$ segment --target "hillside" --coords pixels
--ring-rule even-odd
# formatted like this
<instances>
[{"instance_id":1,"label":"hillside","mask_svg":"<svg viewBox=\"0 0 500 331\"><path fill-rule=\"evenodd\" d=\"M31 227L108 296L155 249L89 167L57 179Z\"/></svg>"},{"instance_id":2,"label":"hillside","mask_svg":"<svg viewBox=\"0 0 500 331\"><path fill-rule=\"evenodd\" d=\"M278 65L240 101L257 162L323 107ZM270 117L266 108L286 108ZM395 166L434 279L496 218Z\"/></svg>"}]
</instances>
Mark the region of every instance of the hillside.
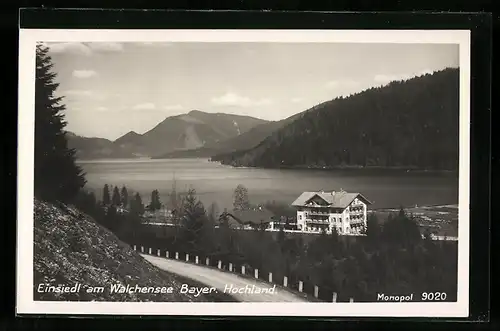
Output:
<instances>
[{"instance_id":1,"label":"hillside","mask_svg":"<svg viewBox=\"0 0 500 331\"><path fill-rule=\"evenodd\" d=\"M185 114L169 117L144 134L131 137L127 137L127 150L142 154L146 154L152 157L179 150L195 149L200 147L212 145L220 141L235 137L248 131L254 127L267 122L263 120L247 116L243 116L219 113L207 113L195 110ZM119 143L126 138L122 137L115 142Z\"/></svg>"},{"instance_id":2,"label":"hillside","mask_svg":"<svg viewBox=\"0 0 500 331\"><path fill-rule=\"evenodd\" d=\"M458 166L459 73L458 69L448 69L403 81L396 81L382 87L372 88L346 98L338 98L322 104L302 114L298 119L276 131L257 146L248 150L216 155L211 160L235 166L276 167L395 167L418 169L437 169L456 170Z\"/></svg>"},{"instance_id":3,"label":"hillside","mask_svg":"<svg viewBox=\"0 0 500 331\"><path fill-rule=\"evenodd\" d=\"M164 154L157 158L177 158L210 157L214 155L228 153L243 150L247 150L256 146L271 134L294 120L301 115L297 114L280 121L273 121L258 125L252 128L248 131L237 136L222 141L216 142L200 148L173 152Z\"/></svg>"},{"instance_id":4,"label":"hillside","mask_svg":"<svg viewBox=\"0 0 500 331\"><path fill-rule=\"evenodd\" d=\"M75 208L63 205L57 206L35 200L34 220L34 300L83 301L184 301L190 302L199 301L209 302L214 300L207 297L179 293L180 285L186 281L156 268L109 231L95 223L93 219L79 211ZM173 287L173 293L156 294L150 293L111 293L110 287L117 284L134 286ZM55 286L62 284L72 286L77 283L83 284L81 290L77 293L38 293L37 288L39 284L47 284ZM86 293L86 288L104 286L104 293ZM188 283L191 287L195 285Z\"/></svg>"},{"instance_id":5,"label":"hillside","mask_svg":"<svg viewBox=\"0 0 500 331\"><path fill-rule=\"evenodd\" d=\"M136 157L131 152L118 148L118 146L108 139L91 137L83 137L67 131L66 135L68 143L68 147L76 150L76 155L78 159L91 159L114 158L127 158Z\"/></svg>"}]
</instances>

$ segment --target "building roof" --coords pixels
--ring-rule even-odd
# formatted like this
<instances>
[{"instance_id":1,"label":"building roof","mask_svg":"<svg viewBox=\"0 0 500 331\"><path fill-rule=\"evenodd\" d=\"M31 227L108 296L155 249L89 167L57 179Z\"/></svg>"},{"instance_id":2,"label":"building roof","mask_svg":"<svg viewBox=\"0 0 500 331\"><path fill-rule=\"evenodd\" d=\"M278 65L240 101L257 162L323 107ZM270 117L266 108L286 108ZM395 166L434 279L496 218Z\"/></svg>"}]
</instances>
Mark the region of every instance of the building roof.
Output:
<instances>
[{"instance_id":1,"label":"building roof","mask_svg":"<svg viewBox=\"0 0 500 331\"><path fill-rule=\"evenodd\" d=\"M234 210L228 213L229 217L230 216L241 224L245 225L250 224L256 224L267 223L271 222L274 215L273 213L265 209L257 210Z\"/></svg>"},{"instance_id":2,"label":"building roof","mask_svg":"<svg viewBox=\"0 0 500 331\"><path fill-rule=\"evenodd\" d=\"M308 201L312 199L313 197L318 196L326 202L326 206L336 208L345 208L350 205L355 198L359 198L369 205L371 202L359 193L349 193L344 191L334 192L325 192L321 191L319 192L303 192L292 204L292 206L306 206Z\"/></svg>"}]
</instances>

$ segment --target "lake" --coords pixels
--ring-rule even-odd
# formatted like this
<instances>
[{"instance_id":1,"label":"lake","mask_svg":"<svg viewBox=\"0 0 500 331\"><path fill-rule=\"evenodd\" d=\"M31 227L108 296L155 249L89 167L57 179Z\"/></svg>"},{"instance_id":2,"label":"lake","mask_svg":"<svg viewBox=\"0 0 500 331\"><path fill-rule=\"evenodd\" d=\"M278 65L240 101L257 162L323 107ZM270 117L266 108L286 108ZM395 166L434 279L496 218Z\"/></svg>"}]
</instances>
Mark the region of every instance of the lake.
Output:
<instances>
[{"instance_id":1,"label":"lake","mask_svg":"<svg viewBox=\"0 0 500 331\"><path fill-rule=\"evenodd\" d=\"M458 173L409 172L398 170L376 170L358 169L336 170L282 169L237 168L209 161L205 159L116 159L114 160L77 161L85 172L87 181L86 187L96 193L96 197L100 200L103 184L126 186L131 191L140 193L145 204L149 203L152 189L159 189L162 201L166 201L174 180L178 191L186 191L190 186L195 189L199 198L207 207L213 202L217 203L219 209L232 208L232 194L238 184L242 184L248 189L250 202L255 204L273 200L290 203L304 191L333 190L344 190L350 192L359 192L374 203L369 209L408 207L431 205L458 204Z\"/></svg>"}]
</instances>

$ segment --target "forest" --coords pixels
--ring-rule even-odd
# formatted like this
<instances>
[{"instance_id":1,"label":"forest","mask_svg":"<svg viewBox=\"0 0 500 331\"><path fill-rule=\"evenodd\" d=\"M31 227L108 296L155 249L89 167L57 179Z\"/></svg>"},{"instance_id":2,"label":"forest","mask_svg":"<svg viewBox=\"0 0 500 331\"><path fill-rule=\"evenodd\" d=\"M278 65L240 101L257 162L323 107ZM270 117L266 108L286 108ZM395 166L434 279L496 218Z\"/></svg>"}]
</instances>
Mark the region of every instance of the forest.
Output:
<instances>
[{"instance_id":1,"label":"forest","mask_svg":"<svg viewBox=\"0 0 500 331\"><path fill-rule=\"evenodd\" d=\"M105 203L96 200L93 193L81 193L75 203L77 207L90 215L98 222L112 231L122 240L132 245L150 247L155 251L159 249L187 253L191 256L197 255L203 260L207 257L212 261L221 260L226 266L230 261L236 269L244 264L249 273L256 267L264 280L269 272L273 272L273 278L279 280L286 276L291 287L296 289L299 280L303 281L305 292L312 293L314 285L322 289L319 298L326 301L330 300L333 292L338 293L337 302L347 302L352 297L357 302L375 302L378 293L389 295L408 295L412 293L417 301L421 292L446 292L446 301L455 301L457 288L457 242L433 241L427 233L422 237L416 221L402 209L398 213L390 214L386 220L378 220L375 215L370 216L365 237L340 236L336 233L316 235L314 239L305 241L300 235L291 235L281 230L274 236L262 229L246 231L229 228L222 217L214 217L213 206L206 209L196 196L196 192L193 188L185 194L177 194L176 227L144 225L140 213L159 202L156 190L152 192L151 205L137 207L137 198L131 201L130 213L117 213L117 203L124 204L119 201L119 190L115 187L115 194Z\"/></svg>"},{"instance_id":2,"label":"forest","mask_svg":"<svg viewBox=\"0 0 500 331\"><path fill-rule=\"evenodd\" d=\"M347 97L341 97L321 104L301 114L299 118L273 133L259 144L251 149L213 156L211 160L234 166L273 167L378 167L435 170L458 170L459 110L459 69L448 68L441 71L403 81L394 81L385 86L375 87Z\"/></svg>"}]
</instances>

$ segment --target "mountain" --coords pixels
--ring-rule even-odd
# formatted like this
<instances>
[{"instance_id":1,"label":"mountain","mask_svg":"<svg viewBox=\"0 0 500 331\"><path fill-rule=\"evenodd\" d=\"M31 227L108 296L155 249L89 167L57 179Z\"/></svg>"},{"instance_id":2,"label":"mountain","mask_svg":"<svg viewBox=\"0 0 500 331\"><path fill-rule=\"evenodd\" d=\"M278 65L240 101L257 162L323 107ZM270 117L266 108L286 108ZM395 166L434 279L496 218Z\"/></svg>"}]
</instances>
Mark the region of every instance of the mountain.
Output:
<instances>
[{"instance_id":1,"label":"mountain","mask_svg":"<svg viewBox=\"0 0 500 331\"><path fill-rule=\"evenodd\" d=\"M131 131L113 141L114 148L115 148L123 154L127 155L131 155L131 157L148 157L148 149L142 135L135 132L135 131Z\"/></svg>"},{"instance_id":2,"label":"mountain","mask_svg":"<svg viewBox=\"0 0 500 331\"><path fill-rule=\"evenodd\" d=\"M182 158L205 157L210 157L214 155L233 152L241 150L246 150L256 146L275 131L298 118L301 114L297 114L280 121L271 121L258 125L243 133L235 137L210 144L201 148L191 149L180 151L176 151L164 154L157 158Z\"/></svg>"},{"instance_id":3,"label":"mountain","mask_svg":"<svg viewBox=\"0 0 500 331\"><path fill-rule=\"evenodd\" d=\"M458 169L459 85L459 69L449 68L437 72L403 81L394 81L385 86L369 89L348 97L331 100L301 114L299 118L274 132L255 147L246 150L216 155L211 160L235 166L246 166L275 168L280 167L400 167L404 168L454 170Z\"/></svg>"},{"instance_id":4,"label":"mountain","mask_svg":"<svg viewBox=\"0 0 500 331\"><path fill-rule=\"evenodd\" d=\"M194 110L186 114L168 117L150 130L143 134L131 131L113 141L103 138L83 137L67 131L68 146L75 149L78 159L124 158L145 157L152 157L175 151L180 151L214 145L222 141L244 134L253 128L270 122L261 119L245 116L220 113L206 113L198 110Z\"/></svg>"},{"instance_id":5,"label":"mountain","mask_svg":"<svg viewBox=\"0 0 500 331\"><path fill-rule=\"evenodd\" d=\"M141 135L133 132L130 132L116 140L115 144L119 145L121 149L130 153L134 153L145 154L153 157L159 155L175 151L193 149L212 145L220 141L235 137L244 133L261 124L267 123L267 121L247 116L236 115L220 113L208 113L196 110L187 113L166 118L152 129Z\"/></svg>"},{"instance_id":6,"label":"mountain","mask_svg":"<svg viewBox=\"0 0 500 331\"><path fill-rule=\"evenodd\" d=\"M76 150L76 155L77 159L90 159L113 158L128 158L135 157L136 155L121 149L113 142L107 139L91 137L83 137L70 132L66 132L66 136L68 143L68 147Z\"/></svg>"}]
</instances>

